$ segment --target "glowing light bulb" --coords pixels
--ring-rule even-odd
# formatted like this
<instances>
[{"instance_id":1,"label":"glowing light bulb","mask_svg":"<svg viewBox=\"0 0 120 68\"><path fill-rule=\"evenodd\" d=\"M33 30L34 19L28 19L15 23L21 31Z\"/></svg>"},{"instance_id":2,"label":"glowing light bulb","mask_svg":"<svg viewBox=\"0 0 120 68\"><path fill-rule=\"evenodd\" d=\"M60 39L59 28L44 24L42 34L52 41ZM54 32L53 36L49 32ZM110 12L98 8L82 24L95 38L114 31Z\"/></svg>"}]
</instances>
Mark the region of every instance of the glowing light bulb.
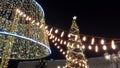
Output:
<instances>
[{"instance_id":1,"label":"glowing light bulb","mask_svg":"<svg viewBox=\"0 0 120 68\"><path fill-rule=\"evenodd\" d=\"M28 17L27 15L26 20L29 20L29 16Z\"/></svg>"},{"instance_id":2,"label":"glowing light bulb","mask_svg":"<svg viewBox=\"0 0 120 68\"><path fill-rule=\"evenodd\" d=\"M74 16L73 19L76 20L77 18L77 16Z\"/></svg>"},{"instance_id":3,"label":"glowing light bulb","mask_svg":"<svg viewBox=\"0 0 120 68\"><path fill-rule=\"evenodd\" d=\"M61 34L61 37L65 36L64 35L64 30Z\"/></svg>"},{"instance_id":4,"label":"glowing light bulb","mask_svg":"<svg viewBox=\"0 0 120 68\"><path fill-rule=\"evenodd\" d=\"M23 12L20 12L19 15L22 16L23 14Z\"/></svg>"},{"instance_id":5,"label":"glowing light bulb","mask_svg":"<svg viewBox=\"0 0 120 68\"><path fill-rule=\"evenodd\" d=\"M98 46L96 44L95 48L95 52L98 52Z\"/></svg>"},{"instance_id":6,"label":"glowing light bulb","mask_svg":"<svg viewBox=\"0 0 120 68\"><path fill-rule=\"evenodd\" d=\"M60 38L59 37L57 41L60 42Z\"/></svg>"},{"instance_id":7,"label":"glowing light bulb","mask_svg":"<svg viewBox=\"0 0 120 68\"><path fill-rule=\"evenodd\" d=\"M31 23L33 24L35 21L34 19Z\"/></svg>"},{"instance_id":8,"label":"glowing light bulb","mask_svg":"<svg viewBox=\"0 0 120 68\"><path fill-rule=\"evenodd\" d=\"M104 39L101 39L101 43L103 46L105 42Z\"/></svg>"},{"instance_id":9,"label":"glowing light bulb","mask_svg":"<svg viewBox=\"0 0 120 68\"><path fill-rule=\"evenodd\" d=\"M52 40L53 43L56 41Z\"/></svg>"},{"instance_id":10,"label":"glowing light bulb","mask_svg":"<svg viewBox=\"0 0 120 68\"><path fill-rule=\"evenodd\" d=\"M43 26L43 24L41 24L40 27L41 29Z\"/></svg>"},{"instance_id":11,"label":"glowing light bulb","mask_svg":"<svg viewBox=\"0 0 120 68\"><path fill-rule=\"evenodd\" d=\"M55 33L58 33L58 29L57 30L56 28Z\"/></svg>"},{"instance_id":12,"label":"glowing light bulb","mask_svg":"<svg viewBox=\"0 0 120 68\"><path fill-rule=\"evenodd\" d=\"M57 46L58 50L60 47L61 46Z\"/></svg>"},{"instance_id":13,"label":"glowing light bulb","mask_svg":"<svg viewBox=\"0 0 120 68\"><path fill-rule=\"evenodd\" d=\"M92 38L91 43L91 45L94 45L95 40L96 39Z\"/></svg>"},{"instance_id":14,"label":"glowing light bulb","mask_svg":"<svg viewBox=\"0 0 120 68\"><path fill-rule=\"evenodd\" d=\"M23 17L26 17L26 14L23 14Z\"/></svg>"},{"instance_id":15,"label":"glowing light bulb","mask_svg":"<svg viewBox=\"0 0 120 68\"><path fill-rule=\"evenodd\" d=\"M105 45L103 45L103 50L107 50L107 46Z\"/></svg>"},{"instance_id":16,"label":"glowing light bulb","mask_svg":"<svg viewBox=\"0 0 120 68\"><path fill-rule=\"evenodd\" d=\"M28 21L29 19L29 21L33 19L30 17L29 17Z\"/></svg>"},{"instance_id":17,"label":"glowing light bulb","mask_svg":"<svg viewBox=\"0 0 120 68\"><path fill-rule=\"evenodd\" d=\"M66 43L68 42L64 41L64 45L66 45Z\"/></svg>"},{"instance_id":18,"label":"glowing light bulb","mask_svg":"<svg viewBox=\"0 0 120 68\"><path fill-rule=\"evenodd\" d=\"M48 26L45 26L45 29L48 29Z\"/></svg>"},{"instance_id":19,"label":"glowing light bulb","mask_svg":"<svg viewBox=\"0 0 120 68\"><path fill-rule=\"evenodd\" d=\"M86 41L86 36L83 36L82 40L85 41Z\"/></svg>"},{"instance_id":20,"label":"glowing light bulb","mask_svg":"<svg viewBox=\"0 0 120 68\"><path fill-rule=\"evenodd\" d=\"M91 44L90 46L89 44L88 49L91 50L92 48Z\"/></svg>"},{"instance_id":21,"label":"glowing light bulb","mask_svg":"<svg viewBox=\"0 0 120 68\"><path fill-rule=\"evenodd\" d=\"M55 41L57 41L57 37L55 37Z\"/></svg>"},{"instance_id":22,"label":"glowing light bulb","mask_svg":"<svg viewBox=\"0 0 120 68\"><path fill-rule=\"evenodd\" d=\"M112 39L111 44L112 49L116 49L116 46L114 40L113 41Z\"/></svg>"},{"instance_id":23,"label":"glowing light bulb","mask_svg":"<svg viewBox=\"0 0 120 68\"><path fill-rule=\"evenodd\" d=\"M71 36L71 34L68 34L69 39Z\"/></svg>"},{"instance_id":24,"label":"glowing light bulb","mask_svg":"<svg viewBox=\"0 0 120 68\"><path fill-rule=\"evenodd\" d=\"M35 24L38 26L41 24L38 22Z\"/></svg>"},{"instance_id":25,"label":"glowing light bulb","mask_svg":"<svg viewBox=\"0 0 120 68\"><path fill-rule=\"evenodd\" d=\"M19 9L16 9L16 13L18 13Z\"/></svg>"},{"instance_id":26,"label":"glowing light bulb","mask_svg":"<svg viewBox=\"0 0 120 68\"><path fill-rule=\"evenodd\" d=\"M50 30L50 34L53 30L53 29L52 27Z\"/></svg>"},{"instance_id":27,"label":"glowing light bulb","mask_svg":"<svg viewBox=\"0 0 120 68\"><path fill-rule=\"evenodd\" d=\"M82 45L82 48L85 49L85 45Z\"/></svg>"},{"instance_id":28,"label":"glowing light bulb","mask_svg":"<svg viewBox=\"0 0 120 68\"><path fill-rule=\"evenodd\" d=\"M60 52L64 51L62 50L64 49L60 49Z\"/></svg>"},{"instance_id":29,"label":"glowing light bulb","mask_svg":"<svg viewBox=\"0 0 120 68\"><path fill-rule=\"evenodd\" d=\"M63 55L65 55L65 52L63 52Z\"/></svg>"},{"instance_id":30,"label":"glowing light bulb","mask_svg":"<svg viewBox=\"0 0 120 68\"><path fill-rule=\"evenodd\" d=\"M53 44L56 46L57 46L57 43Z\"/></svg>"},{"instance_id":31,"label":"glowing light bulb","mask_svg":"<svg viewBox=\"0 0 120 68\"><path fill-rule=\"evenodd\" d=\"M77 48L80 48L80 45L78 43Z\"/></svg>"},{"instance_id":32,"label":"glowing light bulb","mask_svg":"<svg viewBox=\"0 0 120 68\"><path fill-rule=\"evenodd\" d=\"M61 40L60 43L61 45L63 42L63 40Z\"/></svg>"}]
</instances>

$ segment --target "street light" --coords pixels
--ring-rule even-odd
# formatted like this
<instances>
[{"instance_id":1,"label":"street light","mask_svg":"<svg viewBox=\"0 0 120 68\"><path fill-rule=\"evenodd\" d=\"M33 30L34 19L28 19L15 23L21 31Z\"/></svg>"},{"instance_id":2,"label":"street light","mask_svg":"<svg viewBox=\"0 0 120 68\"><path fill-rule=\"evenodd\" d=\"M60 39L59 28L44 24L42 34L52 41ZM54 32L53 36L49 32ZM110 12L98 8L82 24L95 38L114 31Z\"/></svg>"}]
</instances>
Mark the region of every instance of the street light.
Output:
<instances>
[{"instance_id":1,"label":"street light","mask_svg":"<svg viewBox=\"0 0 120 68\"><path fill-rule=\"evenodd\" d=\"M115 63L116 67L117 68L118 68L118 65L120 57L120 52L119 50L117 54L112 53L114 54L110 55L109 53L105 53L104 55L105 59L114 63Z\"/></svg>"}]
</instances>

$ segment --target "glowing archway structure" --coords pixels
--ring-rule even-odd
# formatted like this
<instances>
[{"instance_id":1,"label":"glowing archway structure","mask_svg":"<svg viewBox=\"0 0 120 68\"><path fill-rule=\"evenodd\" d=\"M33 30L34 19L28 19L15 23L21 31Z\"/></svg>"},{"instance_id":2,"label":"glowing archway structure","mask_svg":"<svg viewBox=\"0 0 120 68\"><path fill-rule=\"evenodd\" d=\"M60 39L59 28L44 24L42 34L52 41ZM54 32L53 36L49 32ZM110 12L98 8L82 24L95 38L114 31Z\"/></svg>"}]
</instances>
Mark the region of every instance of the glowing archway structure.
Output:
<instances>
[{"instance_id":1,"label":"glowing archway structure","mask_svg":"<svg viewBox=\"0 0 120 68\"><path fill-rule=\"evenodd\" d=\"M0 67L3 68L7 68L8 63L9 59L26 60L35 59L39 59L47 56L51 54L51 51L49 45L47 34L46 34L44 17L45 15L43 10L41 6L34 0L1 0L0 3L0 58L2 59ZM43 25L41 28L34 24L29 23L32 21L27 21L23 18L16 14L16 9L20 9L28 15L33 19L40 22L40 24L44 24ZM36 21L35 23L37 23Z\"/></svg>"}]
</instances>

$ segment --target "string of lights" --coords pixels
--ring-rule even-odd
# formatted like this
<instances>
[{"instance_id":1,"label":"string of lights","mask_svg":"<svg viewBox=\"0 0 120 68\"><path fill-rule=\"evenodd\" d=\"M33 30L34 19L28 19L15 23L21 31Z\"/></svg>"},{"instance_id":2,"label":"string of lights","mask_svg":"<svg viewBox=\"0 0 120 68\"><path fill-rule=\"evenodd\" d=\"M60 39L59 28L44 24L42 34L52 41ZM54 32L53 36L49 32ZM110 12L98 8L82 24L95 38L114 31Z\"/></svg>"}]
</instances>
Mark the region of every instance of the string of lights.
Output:
<instances>
[{"instance_id":1,"label":"string of lights","mask_svg":"<svg viewBox=\"0 0 120 68\"><path fill-rule=\"evenodd\" d=\"M113 50L116 49L117 45L116 44L120 43L120 39L114 38L116 39L102 37L94 36L87 35L83 34L79 35L82 37L82 41L83 45L82 47L83 49L87 49L88 48L90 50L95 49L95 52L98 52L100 47L101 47L102 44L102 49L105 50L107 50L109 46L110 49L110 46L108 45L111 45L111 47ZM52 26L50 25L46 25L45 27L46 31L49 31L49 34L47 34L51 36L49 36L51 40L52 36L54 39L53 41L57 41L58 42L62 45L66 45L66 47L69 43L70 42L66 41L68 39L64 39L65 38L63 37L68 37L68 38L72 35L74 34L68 34L68 31L63 30ZM26 19L26 21L30 21L31 23L36 25L40 27L40 29L43 25L43 23L39 22L38 23L37 21L32 19L31 17L27 15L23 12L21 10L17 9L16 12L17 13L22 17ZM76 40L77 36L77 35L74 35ZM36 21L37 23L35 23ZM64 38L62 39L60 38ZM73 47L72 45L71 47ZM51 34L53 35L50 35Z\"/></svg>"}]
</instances>

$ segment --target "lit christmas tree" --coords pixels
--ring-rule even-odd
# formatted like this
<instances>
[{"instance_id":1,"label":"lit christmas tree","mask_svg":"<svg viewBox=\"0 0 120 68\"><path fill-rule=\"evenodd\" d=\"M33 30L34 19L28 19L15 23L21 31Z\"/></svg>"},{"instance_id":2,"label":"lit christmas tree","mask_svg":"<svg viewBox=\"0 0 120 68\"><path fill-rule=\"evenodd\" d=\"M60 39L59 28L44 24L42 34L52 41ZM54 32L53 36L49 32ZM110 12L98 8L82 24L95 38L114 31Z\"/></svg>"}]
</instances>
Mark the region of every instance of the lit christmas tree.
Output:
<instances>
[{"instance_id":1,"label":"lit christmas tree","mask_svg":"<svg viewBox=\"0 0 120 68\"><path fill-rule=\"evenodd\" d=\"M79 29L76 23L76 18L78 17L74 16L73 19L72 23L68 37L69 37L69 42L67 46L67 51L66 60L67 60L66 64L66 68L87 68L87 61L84 54L83 55L84 50L82 49L82 45L80 37Z\"/></svg>"}]
</instances>

